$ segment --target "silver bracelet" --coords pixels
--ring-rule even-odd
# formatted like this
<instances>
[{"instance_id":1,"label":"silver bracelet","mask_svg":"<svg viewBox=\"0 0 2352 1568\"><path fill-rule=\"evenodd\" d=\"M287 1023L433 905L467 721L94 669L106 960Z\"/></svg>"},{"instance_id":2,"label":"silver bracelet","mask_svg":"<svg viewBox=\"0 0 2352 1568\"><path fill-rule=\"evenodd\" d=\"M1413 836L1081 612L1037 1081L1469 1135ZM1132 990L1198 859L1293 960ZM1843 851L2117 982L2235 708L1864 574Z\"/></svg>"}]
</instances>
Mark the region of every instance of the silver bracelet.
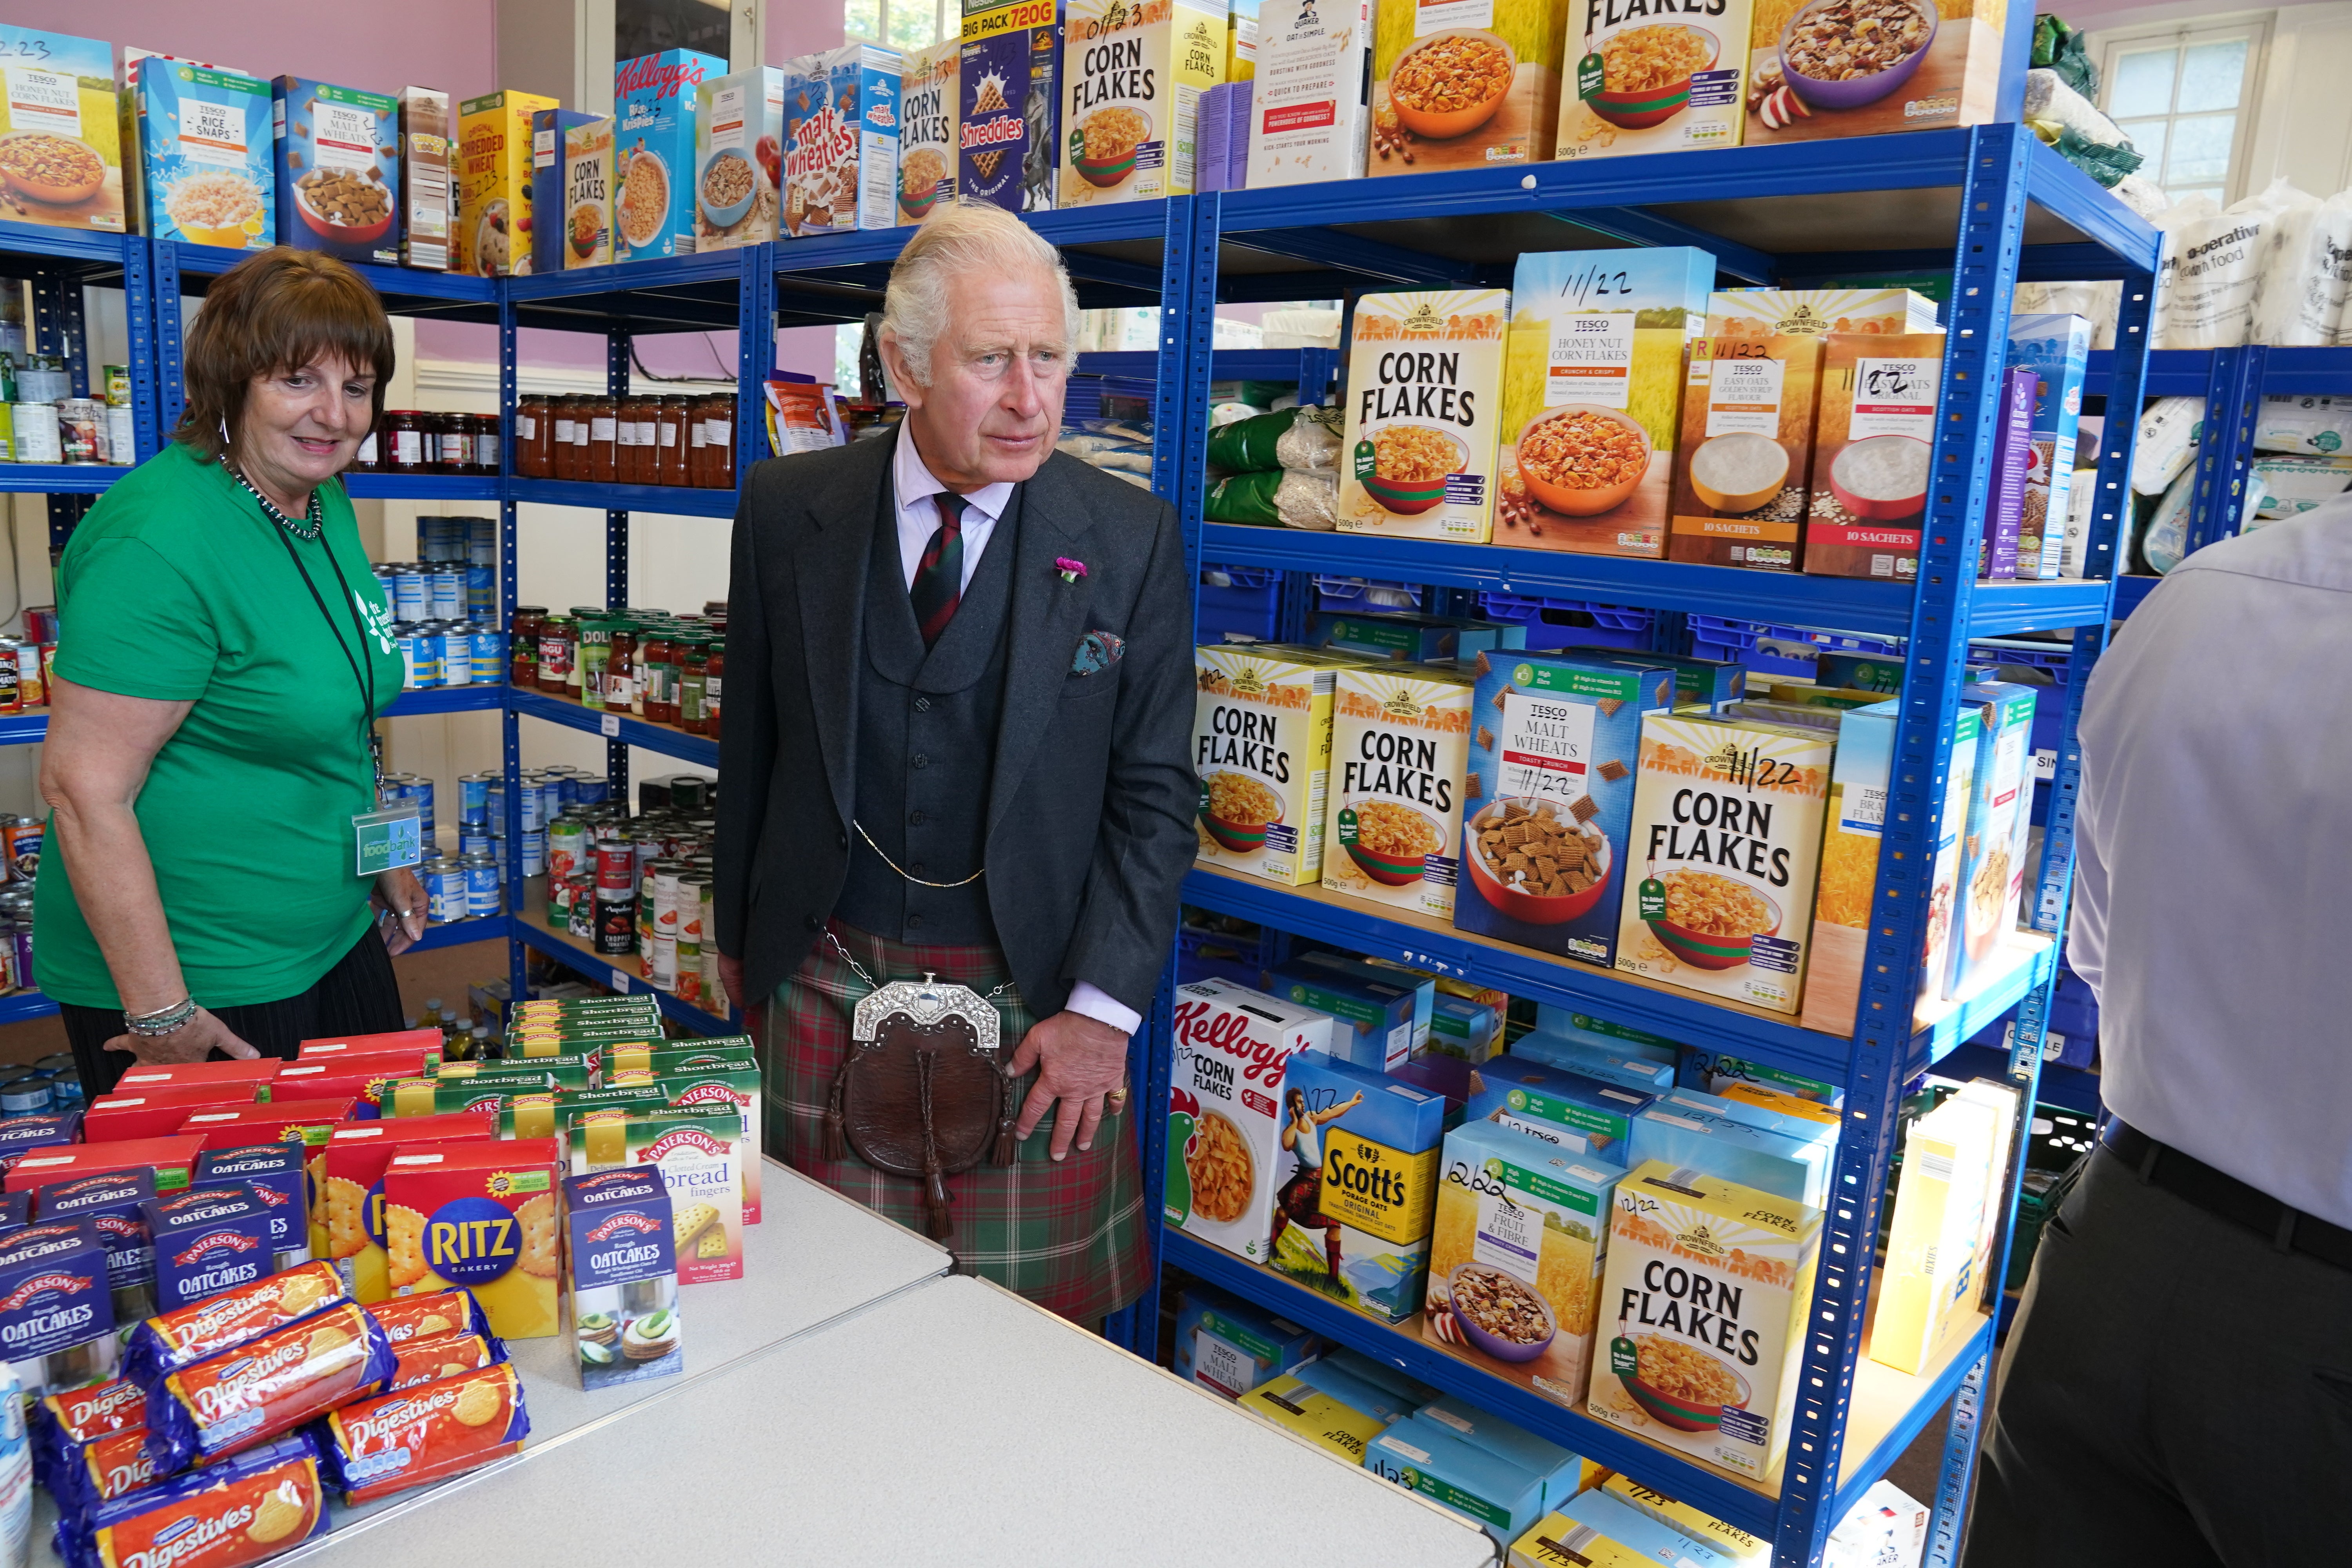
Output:
<instances>
[{"instance_id":1,"label":"silver bracelet","mask_svg":"<svg viewBox=\"0 0 2352 1568\"><path fill-rule=\"evenodd\" d=\"M152 1037L173 1034L193 1020L199 1009L192 995L169 1007L142 1015L124 1012L125 1027L131 1035Z\"/></svg>"}]
</instances>

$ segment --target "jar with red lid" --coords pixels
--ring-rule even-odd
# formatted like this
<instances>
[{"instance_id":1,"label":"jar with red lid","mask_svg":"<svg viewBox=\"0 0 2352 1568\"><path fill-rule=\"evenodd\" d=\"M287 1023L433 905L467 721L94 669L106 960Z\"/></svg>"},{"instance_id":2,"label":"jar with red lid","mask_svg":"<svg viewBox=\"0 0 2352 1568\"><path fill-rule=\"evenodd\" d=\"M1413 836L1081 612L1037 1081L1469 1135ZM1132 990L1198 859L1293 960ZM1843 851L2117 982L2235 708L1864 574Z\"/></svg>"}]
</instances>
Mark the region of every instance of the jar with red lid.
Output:
<instances>
[{"instance_id":1,"label":"jar with red lid","mask_svg":"<svg viewBox=\"0 0 2352 1568\"><path fill-rule=\"evenodd\" d=\"M710 642L707 652L704 685L704 707L707 735L715 740L720 738L721 688L724 664L724 637L715 637Z\"/></svg>"},{"instance_id":2,"label":"jar with red lid","mask_svg":"<svg viewBox=\"0 0 2352 1568\"><path fill-rule=\"evenodd\" d=\"M707 448L704 488L733 489L735 484L735 444L736 396L724 393L703 399Z\"/></svg>"},{"instance_id":3,"label":"jar with red lid","mask_svg":"<svg viewBox=\"0 0 2352 1568\"><path fill-rule=\"evenodd\" d=\"M691 449L688 429L689 400L680 396L665 395L656 399L655 484L680 487L688 485L688 466Z\"/></svg>"},{"instance_id":4,"label":"jar with red lid","mask_svg":"<svg viewBox=\"0 0 2352 1568\"><path fill-rule=\"evenodd\" d=\"M460 413L436 412L426 415L434 438L435 472L460 476L470 471L471 449L470 431L467 416Z\"/></svg>"},{"instance_id":5,"label":"jar with red lid","mask_svg":"<svg viewBox=\"0 0 2352 1568\"><path fill-rule=\"evenodd\" d=\"M427 430L428 416L414 410L386 410L383 421L383 440L379 447L379 471L404 474L418 474L436 471L431 465L437 458L437 434Z\"/></svg>"},{"instance_id":6,"label":"jar with red lid","mask_svg":"<svg viewBox=\"0 0 2352 1568\"><path fill-rule=\"evenodd\" d=\"M678 647L671 638L669 627L649 628L639 648L640 681L644 695L643 716L650 722L676 725L680 719Z\"/></svg>"},{"instance_id":7,"label":"jar with red lid","mask_svg":"<svg viewBox=\"0 0 2352 1568\"><path fill-rule=\"evenodd\" d=\"M576 657L576 621L567 614L551 613L544 618L538 636L539 656L536 680L537 689L559 696L570 695Z\"/></svg>"},{"instance_id":8,"label":"jar with red lid","mask_svg":"<svg viewBox=\"0 0 2352 1568\"><path fill-rule=\"evenodd\" d=\"M478 477L496 477L500 471L502 437L501 419L498 415L474 414L467 416L471 447L470 472Z\"/></svg>"},{"instance_id":9,"label":"jar with red lid","mask_svg":"<svg viewBox=\"0 0 2352 1568\"><path fill-rule=\"evenodd\" d=\"M513 613L509 637L509 684L522 688L535 688L537 684L537 668L540 634L543 627L546 612L545 606L519 605Z\"/></svg>"},{"instance_id":10,"label":"jar with red lid","mask_svg":"<svg viewBox=\"0 0 2352 1568\"><path fill-rule=\"evenodd\" d=\"M610 396L586 398L589 434L583 479L594 482L611 484L618 479L618 399Z\"/></svg>"},{"instance_id":11,"label":"jar with red lid","mask_svg":"<svg viewBox=\"0 0 2352 1568\"><path fill-rule=\"evenodd\" d=\"M553 399L544 395L532 395L520 399L515 420L514 456L515 473L522 477L544 479L552 477L553 424Z\"/></svg>"}]
</instances>

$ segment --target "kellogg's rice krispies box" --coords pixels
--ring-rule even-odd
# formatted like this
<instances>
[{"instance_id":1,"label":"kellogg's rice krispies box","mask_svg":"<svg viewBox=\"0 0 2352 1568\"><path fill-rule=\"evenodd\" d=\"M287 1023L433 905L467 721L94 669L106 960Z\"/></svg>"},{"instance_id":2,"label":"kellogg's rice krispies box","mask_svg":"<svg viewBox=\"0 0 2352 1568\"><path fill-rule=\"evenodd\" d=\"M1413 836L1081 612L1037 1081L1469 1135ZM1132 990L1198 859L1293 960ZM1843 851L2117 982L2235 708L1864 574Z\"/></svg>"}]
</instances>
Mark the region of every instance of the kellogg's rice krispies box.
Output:
<instances>
[{"instance_id":1,"label":"kellogg's rice krispies box","mask_svg":"<svg viewBox=\"0 0 2352 1568\"><path fill-rule=\"evenodd\" d=\"M548 1337L557 1332L561 1239L555 1185L560 1168L558 1144L552 1137L442 1145L396 1152L383 1177L385 1245L393 1289L400 1296L465 1286L482 1308L493 1332L504 1339Z\"/></svg>"},{"instance_id":2,"label":"kellogg's rice krispies box","mask_svg":"<svg viewBox=\"0 0 2352 1568\"><path fill-rule=\"evenodd\" d=\"M1338 671L1370 662L1363 657L1276 644L1206 646L1196 648L1195 771L1202 782L1197 823L1201 859L1289 886L1312 884L1322 871L1332 704Z\"/></svg>"},{"instance_id":3,"label":"kellogg's rice krispies box","mask_svg":"<svg viewBox=\"0 0 2352 1568\"><path fill-rule=\"evenodd\" d=\"M1334 687L1332 769L1326 829L1322 884L1337 892L1445 919L1453 913L1459 874L1459 828L1475 674L1454 666L1390 665L1340 670Z\"/></svg>"},{"instance_id":4,"label":"kellogg's rice krispies box","mask_svg":"<svg viewBox=\"0 0 2352 1568\"><path fill-rule=\"evenodd\" d=\"M1381 1073L1310 1051L1291 1057L1285 1070L1276 1163L1280 1174L1267 1264L1376 1318L1397 1322L1421 1310L1439 1155L1447 1107L1443 1097L1394 1080Z\"/></svg>"},{"instance_id":5,"label":"kellogg's rice krispies box","mask_svg":"<svg viewBox=\"0 0 2352 1568\"><path fill-rule=\"evenodd\" d=\"M565 1177L562 1185L567 1230L566 1277L583 1387L589 1390L683 1372L682 1330L677 1309L677 1262L673 1233L676 1220L667 1184L658 1170L642 1165Z\"/></svg>"},{"instance_id":6,"label":"kellogg's rice krispies box","mask_svg":"<svg viewBox=\"0 0 2352 1568\"><path fill-rule=\"evenodd\" d=\"M1351 331L1336 525L1339 531L1482 543L1490 538L1496 499L1496 440L1506 432L1503 391L1511 294L1498 288L1370 294L1357 300Z\"/></svg>"},{"instance_id":7,"label":"kellogg's rice krispies box","mask_svg":"<svg viewBox=\"0 0 2352 1568\"><path fill-rule=\"evenodd\" d=\"M1206 980L1176 988L1164 1204L1166 1222L1255 1262L1269 1256L1275 1205L1282 1089L1286 1062L1304 1049L1329 1052L1334 1022L1328 1016L1226 981Z\"/></svg>"},{"instance_id":8,"label":"kellogg's rice krispies box","mask_svg":"<svg viewBox=\"0 0 2352 1568\"><path fill-rule=\"evenodd\" d=\"M693 186L698 88L706 78L725 74L728 61L691 50L672 50L616 64L614 77L616 261L692 254L695 247Z\"/></svg>"}]
</instances>

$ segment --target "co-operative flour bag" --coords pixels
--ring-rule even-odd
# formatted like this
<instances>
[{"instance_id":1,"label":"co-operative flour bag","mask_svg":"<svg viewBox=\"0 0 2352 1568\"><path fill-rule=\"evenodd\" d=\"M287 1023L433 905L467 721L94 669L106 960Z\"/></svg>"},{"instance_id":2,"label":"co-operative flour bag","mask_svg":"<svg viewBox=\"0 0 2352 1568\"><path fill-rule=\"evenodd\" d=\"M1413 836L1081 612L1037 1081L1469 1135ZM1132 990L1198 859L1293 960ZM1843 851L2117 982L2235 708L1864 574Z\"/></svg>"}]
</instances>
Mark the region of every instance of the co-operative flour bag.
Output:
<instances>
[{"instance_id":1,"label":"co-operative flour bag","mask_svg":"<svg viewBox=\"0 0 2352 1568\"><path fill-rule=\"evenodd\" d=\"M2274 216L2259 266L2248 342L2263 343L2324 343L2331 316L2321 274L2326 258L2324 249L2315 243L2321 202L2280 179L2263 194L2275 198ZM2318 299L2306 309L2306 285L2315 285Z\"/></svg>"}]
</instances>

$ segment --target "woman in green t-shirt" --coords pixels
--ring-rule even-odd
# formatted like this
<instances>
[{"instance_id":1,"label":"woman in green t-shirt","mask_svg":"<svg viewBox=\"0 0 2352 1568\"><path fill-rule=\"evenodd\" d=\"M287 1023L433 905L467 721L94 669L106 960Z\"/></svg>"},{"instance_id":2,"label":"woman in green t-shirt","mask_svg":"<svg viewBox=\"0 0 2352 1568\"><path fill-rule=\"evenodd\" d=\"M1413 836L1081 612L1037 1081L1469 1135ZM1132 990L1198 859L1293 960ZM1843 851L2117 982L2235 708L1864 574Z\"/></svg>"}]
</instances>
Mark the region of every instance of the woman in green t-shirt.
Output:
<instances>
[{"instance_id":1,"label":"woman in green t-shirt","mask_svg":"<svg viewBox=\"0 0 2352 1568\"><path fill-rule=\"evenodd\" d=\"M248 258L215 281L187 338L185 414L170 446L112 486L77 528L58 568L59 637L39 787L52 809L50 854L36 892L36 932L43 988L58 1002L87 1091L103 1093L131 1063L294 1055L301 1038L398 1030L403 1014L389 957L422 935L425 902L413 870L361 874L359 818L377 808L373 721L403 688L403 663L339 476L377 418L395 359L382 302L353 269L321 255L279 247Z\"/></svg>"}]
</instances>

